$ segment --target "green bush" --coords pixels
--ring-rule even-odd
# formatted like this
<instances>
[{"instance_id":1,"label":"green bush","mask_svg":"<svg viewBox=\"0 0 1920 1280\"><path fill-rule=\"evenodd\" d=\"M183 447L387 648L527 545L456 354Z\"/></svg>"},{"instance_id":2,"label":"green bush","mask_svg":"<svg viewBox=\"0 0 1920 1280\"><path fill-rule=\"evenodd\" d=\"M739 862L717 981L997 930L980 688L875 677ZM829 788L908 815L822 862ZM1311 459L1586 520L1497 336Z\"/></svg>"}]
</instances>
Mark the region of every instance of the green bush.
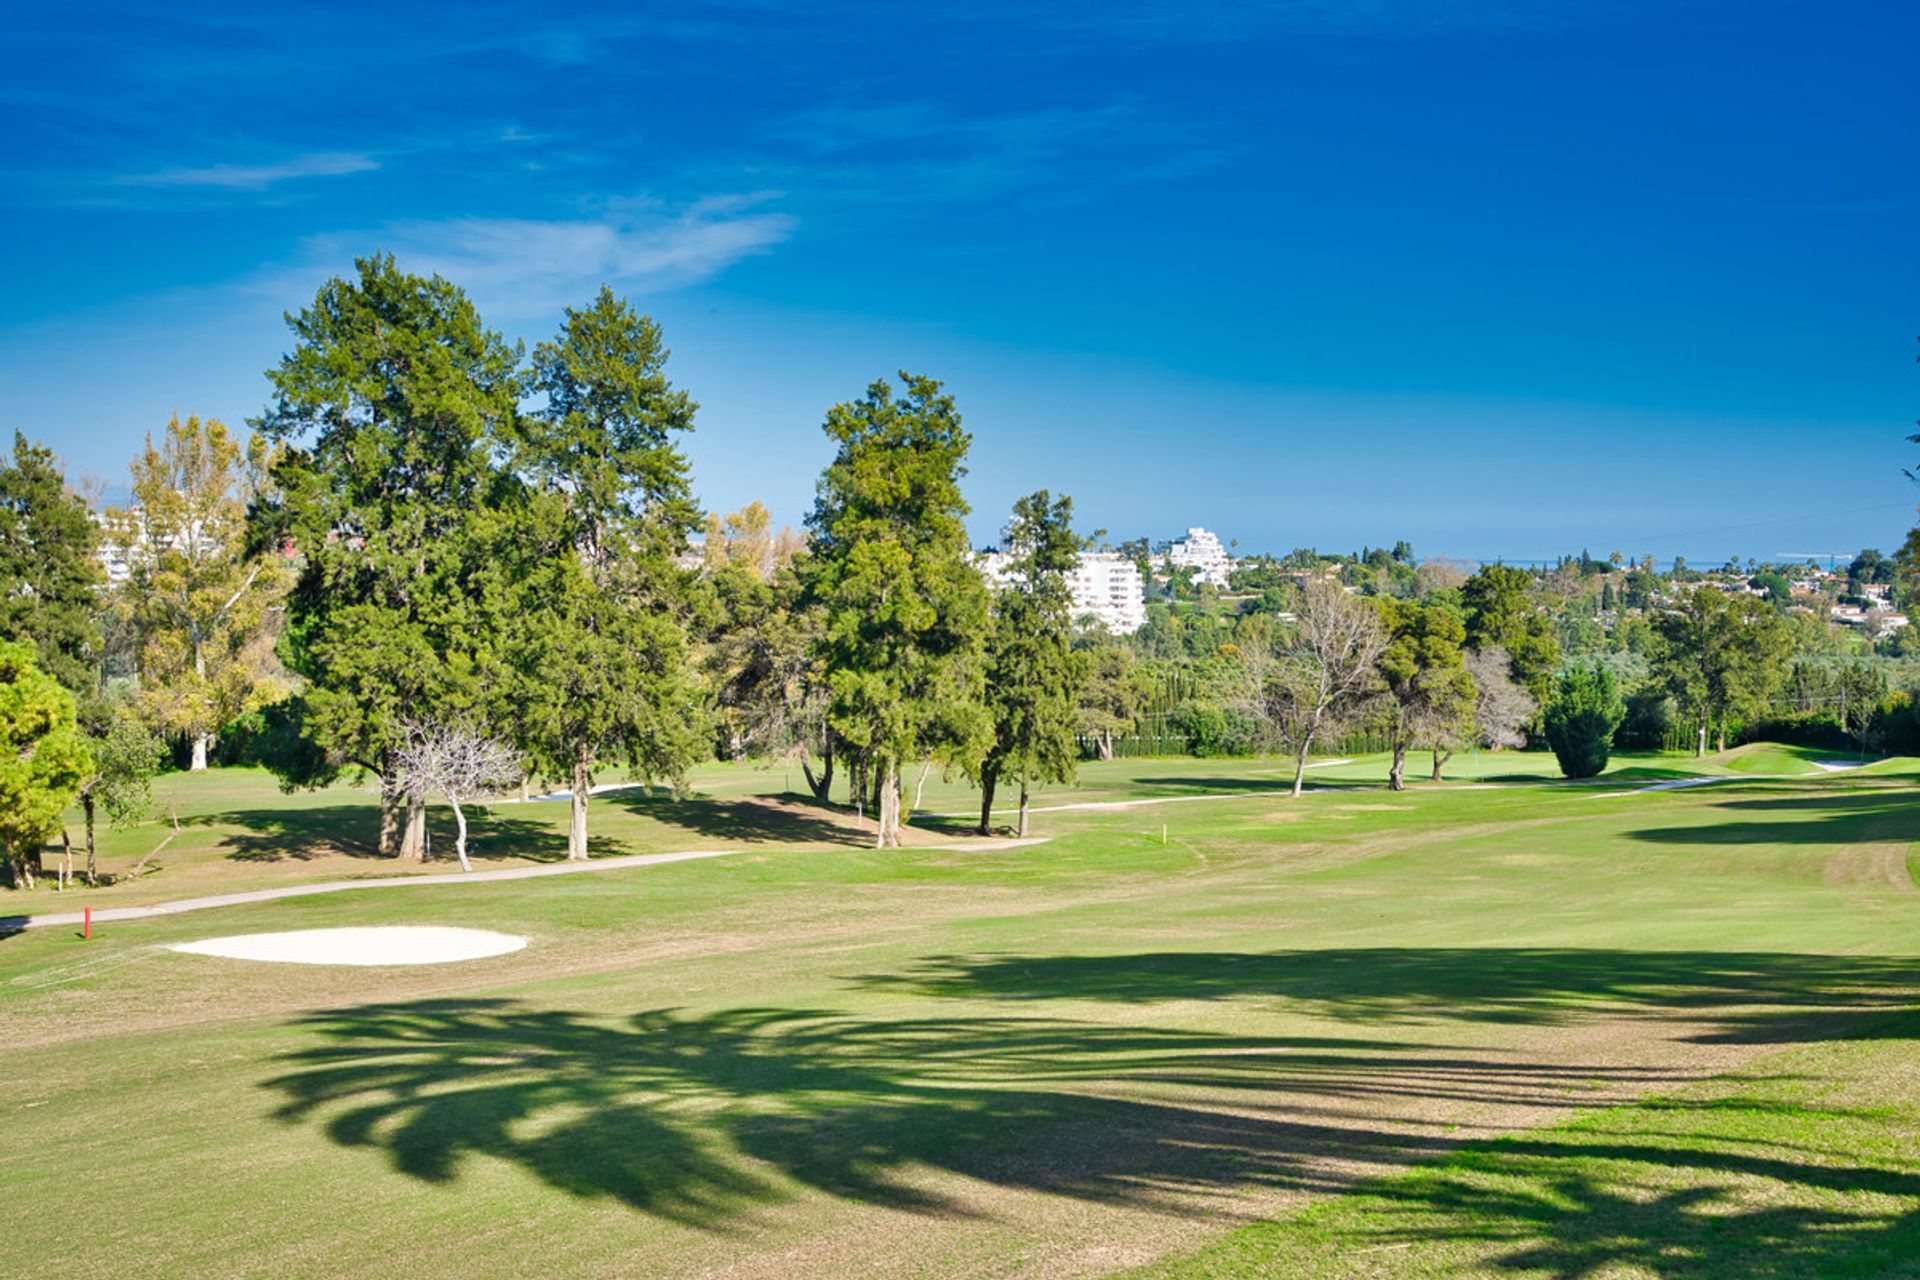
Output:
<instances>
[{"instance_id":1,"label":"green bush","mask_svg":"<svg viewBox=\"0 0 1920 1280\"><path fill-rule=\"evenodd\" d=\"M1879 710L1877 729L1885 751L1894 755L1920 755L1920 706L1910 692L1900 691L1892 694L1883 701Z\"/></svg>"},{"instance_id":2,"label":"green bush","mask_svg":"<svg viewBox=\"0 0 1920 1280\"><path fill-rule=\"evenodd\" d=\"M1249 754L1254 749L1255 728L1244 716L1210 703L1194 701L1181 704L1171 718L1176 729L1186 736L1190 753L1201 758Z\"/></svg>"},{"instance_id":3,"label":"green bush","mask_svg":"<svg viewBox=\"0 0 1920 1280\"><path fill-rule=\"evenodd\" d=\"M1602 667L1581 667L1561 673L1544 713L1545 734L1565 777L1586 778L1600 774L1608 763L1613 737L1627 713L1613 675Z\"/></svg>"}]
</instances>

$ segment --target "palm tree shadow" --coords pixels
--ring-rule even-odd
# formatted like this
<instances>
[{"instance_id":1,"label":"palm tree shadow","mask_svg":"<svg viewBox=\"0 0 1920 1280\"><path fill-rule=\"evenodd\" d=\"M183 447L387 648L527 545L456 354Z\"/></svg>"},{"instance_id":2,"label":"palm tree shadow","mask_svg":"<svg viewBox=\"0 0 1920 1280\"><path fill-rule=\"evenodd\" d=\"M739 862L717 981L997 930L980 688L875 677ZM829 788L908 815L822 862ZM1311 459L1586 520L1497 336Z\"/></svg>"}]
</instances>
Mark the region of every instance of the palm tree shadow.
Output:
<instances>
[{"instance_id":1,"label":"palm tree shadow","mask_svg":"<svg viewBox=\"0 0 1920 1280\"><path fill-rule=\"evenodd\" d=\"M1399 1043L1234 1036L1023 1018L870 1020L817 1011L737 1009L699 1017L657 1009L612 1022L500 1000L444 1000L338 1010L303 1019L315 1042L284 1057L285 1071L264 1084L282 1099L274 1115L289 1124L317 1120L336 1144L385 1150L395 1170L430 1183L453 1183L466 1160L486 1157L516 1164L557 1189L706 1229L731 1230L765 1206L806 1190L928 1215L968 1215L978 1211L927 1184L926 1173L947 1171L988 1183L1083 1199L1171 1208L1195 1194L1261 1186L1327 1191L1347 1184L1328 1162L1382 1169L1450 1151L1459 1143L1399 1126L1304 1122L1222 1105L1177 1103L1139 1094L1174 1086L1252 1096L1284 1082L1304 1096L1479 1099L1523 1095L1544 1105L1564 1105L1568 1083L1607 1076L1608 1068L1514 1068Z\"/></svg>"}]
</instances>

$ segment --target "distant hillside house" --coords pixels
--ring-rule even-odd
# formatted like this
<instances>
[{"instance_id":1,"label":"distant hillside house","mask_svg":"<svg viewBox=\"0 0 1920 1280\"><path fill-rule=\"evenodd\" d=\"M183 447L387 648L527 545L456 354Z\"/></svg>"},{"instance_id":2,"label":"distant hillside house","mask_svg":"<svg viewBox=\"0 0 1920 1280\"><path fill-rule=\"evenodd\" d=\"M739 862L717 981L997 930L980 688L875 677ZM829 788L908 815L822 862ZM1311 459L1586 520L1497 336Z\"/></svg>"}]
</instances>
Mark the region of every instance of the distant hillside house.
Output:
<instances>
[{"instance_id":1,"label":"distant hillside house","mask_svg":"<svg viewBox=\"0 0 1920 1280\"><path fill-rule=\"evenodd\" d=\"M1190 527L1183 537L1166 544L1163 554L1175 569L1192 568L1198 581L1208 582L1223 589L1227 587L1234 564L1225 547L1214 533L1199 527Z\"/></svg>"}]
</instances>

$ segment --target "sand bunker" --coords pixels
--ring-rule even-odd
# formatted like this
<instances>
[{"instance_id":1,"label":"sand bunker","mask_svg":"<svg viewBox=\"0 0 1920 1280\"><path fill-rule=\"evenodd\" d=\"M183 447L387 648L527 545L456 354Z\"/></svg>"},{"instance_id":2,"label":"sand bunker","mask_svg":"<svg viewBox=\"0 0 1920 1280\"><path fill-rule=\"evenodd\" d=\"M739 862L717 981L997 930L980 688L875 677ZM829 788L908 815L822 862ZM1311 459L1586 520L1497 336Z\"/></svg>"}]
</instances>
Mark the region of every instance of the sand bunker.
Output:
<instances>
[{"instance_id":1,"label":"sand bunker","mask_svg":"<svg viewBox=\"0 0 1920 1280\"><path fill-rule=\"evenodd\" d=\"M229 936L170 946L172 951L247 960L318 965L380 966L452 963L507 954L526 947L526 938L487 930L433 926L390 926L382 927L349 927Z\"/></svg>"}]
</instances>

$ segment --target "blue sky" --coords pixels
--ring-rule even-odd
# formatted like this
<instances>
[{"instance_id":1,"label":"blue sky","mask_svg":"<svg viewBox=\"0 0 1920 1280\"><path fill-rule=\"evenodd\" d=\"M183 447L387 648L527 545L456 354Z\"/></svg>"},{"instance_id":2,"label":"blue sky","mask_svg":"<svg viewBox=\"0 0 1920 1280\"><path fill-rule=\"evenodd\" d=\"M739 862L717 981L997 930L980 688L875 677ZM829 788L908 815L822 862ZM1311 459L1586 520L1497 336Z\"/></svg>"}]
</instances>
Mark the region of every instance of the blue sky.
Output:
<instances>
[{"instance_id":1,"label":"blue sky","mask_svg":"<svg viewBox=\"0 0 1920 1280\"><path fill-rule=\"evenodd\" d=\"M1585 549L1701 559L1895 545L1913 520L1911 421L1919 416L1920 10L1909 3L1519 0L984 4L465 5L445 12L389 3L50 7L8 26L0 102L10 148L0 185L8 280L0 295L0 426L49 441L76 472L118 481L142 436L178 410L242 421L265 403L263 371L286 346L281 314L371 249L462 282L497 328L534 342L605 279L665 325L676 377L704 406L689 448L703 500L720 510L759 498L797 524L825 458L822 411L902 366L947 378L974 433L975 532L989 537L1016 495L1042 486L1074 495L1084 528L1161 537L1202 522L1249 549L1350 548L1408 538L1423 555L1538 557Z\"/></svg>"}]
</instances>

